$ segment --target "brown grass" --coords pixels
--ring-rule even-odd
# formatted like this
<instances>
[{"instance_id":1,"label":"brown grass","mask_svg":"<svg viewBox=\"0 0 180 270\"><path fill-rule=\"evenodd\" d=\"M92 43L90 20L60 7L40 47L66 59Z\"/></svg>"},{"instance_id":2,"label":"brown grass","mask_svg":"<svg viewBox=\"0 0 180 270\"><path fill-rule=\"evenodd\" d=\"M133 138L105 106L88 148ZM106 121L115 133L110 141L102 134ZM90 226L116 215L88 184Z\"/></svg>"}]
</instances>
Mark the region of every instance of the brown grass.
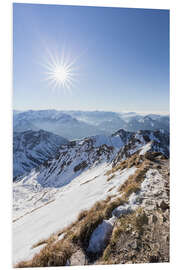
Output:
<instances>
[{"instance_id":1,"label":"brown grass","mask_svg":"<svg viewBox=\"0 0 180 270\"><path fill-rule=\"evenodd\" d=\"M139 191L140 190L140 186L144 179L146 173L149 168L149 163L151 163L147 160L146 159L136 171L134 174L135 175L130 175L128 179L124 184L119 187L118 191L121 193L123 193L123 198L127 199L133 192L135 193Z\"/></svg>"},{"instance_id":2,"label":"brown grass","mask_svg":"<svg viewBox=\"0 0 180 270\"><path fill-rule=\"evenodd\" d=\"M81 221L83 219L87 216L88 212L87 210L84 210L81 212L80 213L78 216L77 221Z\"/></svg>"},{"instance_id":3,"label":"brown grass","mask_svg":"<svg viewBox=\"0 0 180 270\"><path fill-rule=\"evenodd\" d=\"M107 178L107 181L109 181L115 177L115 174L113 174Z\"/></svg>"},{"instance_id":4,"label":"brown grass","mask_svg":"<svg viewBox=\"0 0 180 270\"><path fill-rule=\"evenodd\" d=\"M113 187L111 187L108 191L108 192L112 191L115 187L114 185Z\"/></svg>"},{"instance_id":5,"label":"brown grass","mask_svg":"<svg viewBox=\"0 0 180 270\"><path fill-rule=\"evenodd\" d=\"M73 247L71 243L68 241L63 241L63 240L58 242L53 245L48 245L42 249L39 253L34 256L32 260L26 262L24 261L16 265L17 268L30 267L38 267L57 266L64 266L71 255L73 251Z\"/></svg>"},{"instance_id":6,"label":"brown grass","mask_svg":"<svg viewBox=\"0 0 180 270\"><path fill-rule=\"evenodd\" d=\"M117 207L126 203L128 201L121 199L123 198L116 198L116 199L112 201L107 205L106 206L104 210L104 214L103 214L105 219L109 219L112 215L112 211Z\"/></svg>"},{"instance_id":7,"label":"brown grass","mask_svg":"<svg viewBox=\"0 0 180 270\"><path fill-rule=\"evenodd\" d=\"M102 222L104 218L103 211L105 206L107 202L103 201L99 202L97 202L88 212L87 214L82 221L78 224L77 225L75 230L73 234L72 235L72 239L73 243L77 244L84 248L87 248L89 241L91 235L95 228Z\"/></svg>"},{"instance_id":8,"label":"brown grass","mask_svg":"<svg viewBox=\"0 0 180 270\"><path fill-rule=\"evenodd\" d=\"M143 156L140 156L136 153L134 154L130 157L125 160L120 162L115 165L114 165L112 169L106 172L107 177L108 176L119 170L124 170L126 168L130 168L134 166L139 167L140 167L142 163L145 159Z\"/></svg>"},{"instance_id":9,"label":"brown grass","mask_svg":"<svg viewBox=\"0 0 180 270\"><path fill-rule=\"evenodd\" d=\"M48 239L43 239L36 243L32 246L32 249L44 244L50 244L57 240L57 239L60 234L55 234L51 235Z\"/></svg>"}]
</instances>

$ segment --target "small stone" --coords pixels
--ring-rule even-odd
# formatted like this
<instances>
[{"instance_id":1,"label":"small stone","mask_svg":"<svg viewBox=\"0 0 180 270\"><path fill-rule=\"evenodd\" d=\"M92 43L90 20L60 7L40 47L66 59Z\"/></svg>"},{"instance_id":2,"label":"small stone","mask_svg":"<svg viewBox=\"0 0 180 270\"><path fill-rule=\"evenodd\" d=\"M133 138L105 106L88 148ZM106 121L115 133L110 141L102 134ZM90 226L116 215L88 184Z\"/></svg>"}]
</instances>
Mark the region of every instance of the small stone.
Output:
<instances>
[{"instance_id":1,"label":"small stone","mask_svg":"<svg viewBox=\"0 0 180 270\"><path fill-rule=\"evenodd\" d=\"M156 223L158 219L157 216L153 215L152 214L149 218L148 224L153 224L154 223L155 224Z\"/></svg>"},{"instance_id":2,"label":"small stone","mask_svg":"<svg viewBox=\"0 0 180 270\"><path fill-rule=\"evenodd\" d=\"M81 250L76 251L71 257L70 260L70 265L72 266L81 265L85 265L86 261L86 258L84 252Z\"/></svg>"},{"instance_id":3,"label":"small stone","mask_svg":"<svg viewBox=\"0 0 180 270\"><path fill-rule=\"evenodd\" d=\"M163 200L163 202L162 200L159 206L163 211L167 211L165 210L169 209L169 205Z\"/></svg>"},{"instance_id":4,"label":"small stone","mask_svg":"<svg viewBox=\"0 0 180 270\"><path fill-rule=\"evenodd\" d=\"M149 262L151 263L155 263L159 262L159 257L155 255L151 256L150 257Z\"/></svg>"},{"instance_id":5,"label":"small stone","mask_svg":"<svg viewBox=\"0 0 180 270\"><path fill-rule=\"evenodd\" d=\"M131 246L133 249L137 249L138 248L138 244L137 240L136 240L132 242Z\"/></svg>"}]
</instances>

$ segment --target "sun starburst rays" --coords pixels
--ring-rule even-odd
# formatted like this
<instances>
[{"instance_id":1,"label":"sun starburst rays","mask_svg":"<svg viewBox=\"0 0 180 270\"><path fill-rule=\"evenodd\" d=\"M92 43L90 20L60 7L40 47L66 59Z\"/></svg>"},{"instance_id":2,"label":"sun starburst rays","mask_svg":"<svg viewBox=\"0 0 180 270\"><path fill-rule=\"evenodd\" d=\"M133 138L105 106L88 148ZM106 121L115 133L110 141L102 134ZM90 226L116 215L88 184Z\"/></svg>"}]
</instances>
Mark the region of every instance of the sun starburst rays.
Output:
<instances>
[{"instance_id":1,"label":"sun starburst rays","mask_svg":"<svg viewBox=\"0 0 180 270\"><path fill-rule=\"evenodd\" d=\"M49 86L53 89L62 89L71 90L76 82L77 82L76 78L77 74L77 68L75 68L75 65L76 59L74 59L70 60L67 56L66 58L63 49L60 55L56 53L52 54L48 49L48 56L46 60L46 63L42 65L45 69L45 79L49 84Z\"/></svg>"}]
</instances>

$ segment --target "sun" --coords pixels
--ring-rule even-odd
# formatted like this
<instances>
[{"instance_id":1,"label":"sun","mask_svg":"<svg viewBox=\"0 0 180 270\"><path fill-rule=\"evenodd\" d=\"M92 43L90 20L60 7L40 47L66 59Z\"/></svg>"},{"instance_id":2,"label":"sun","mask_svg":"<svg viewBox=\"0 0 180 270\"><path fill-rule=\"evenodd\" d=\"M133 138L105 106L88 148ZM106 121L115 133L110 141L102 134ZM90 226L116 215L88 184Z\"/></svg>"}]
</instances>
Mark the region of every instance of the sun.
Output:
<instances>
[{"instance_id":1,"label":"sun","mask_svg":"<svg viewBox=\"0 0 180 270\"><path fill-rule=\"evenodd\" d=\"M43 66L45 67L45 71L46 77L45 75L45 80L49 82L49 83L52 88L65 89L71 89L74 85L76 73L75 70L75 60L70 60L66 57L65 59L64 53L58 53L54 54L51 52L49 50L46 58L46 62Z\"/></svg>"},{"instance_id":2,"label":"sun","mask_svg":"<svg viewBox=\"0 0 180 270\"><path fill-rule=\"evenodd\" d=\"M64 82L65 84L66 80L68 80L68 74L69 76L68 69L66 67L62 66L57 66L59 67L56 67L52 75L54 75L54 79L63 84Z\"/></svg>"},{"instance_id":3,"label":"sun","mask_svg":"<svg viewBox=\"0 0 180 270\"><path fill-rule=\"evenodd\" d=\"M62 64L58 64L51 67L47 73L47 80L48 80L53 84L54 82L55 87L60 86L67 87L67 89L70 85L72 81L72 73L70 68L68 68L68 66Z\"/></svg>"}]
</instances>

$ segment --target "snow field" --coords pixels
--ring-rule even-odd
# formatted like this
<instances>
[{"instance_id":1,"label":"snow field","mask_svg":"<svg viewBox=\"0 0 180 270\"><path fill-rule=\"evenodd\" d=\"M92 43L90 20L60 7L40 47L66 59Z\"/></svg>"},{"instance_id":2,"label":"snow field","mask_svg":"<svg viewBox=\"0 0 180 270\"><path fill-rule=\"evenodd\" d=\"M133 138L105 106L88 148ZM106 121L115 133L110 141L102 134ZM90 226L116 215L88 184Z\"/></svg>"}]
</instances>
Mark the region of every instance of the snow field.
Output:
<instances>
[{"instance_id":1,"label":"snow field","mask_svg":"<svg viewBox=\"0 0 180 270\"><path fill-rule=\"evenodd\" d=\"M88 209L94 205L96 201L106 199L108 195L113 195L118 193L117 188L128 179L129 175L134 174L136 168L125 169L120 175L118 171L110 181L107 181L107 175L104 174L112 167L108 164L104 163L95 168L89 169L77 177L67 185L60 188L49 188L46 190L49 195L49 201L54 200L48 204L44 203L41 199L41 207L37 208L38 204L33 205L33 200L30 200L31 196L34 196L34 201L39 199L43 192L35 180L35 175L26 181L26 185L23 190L20 186L18 191L18 184L21 185L20 182L15 185L16 206L17 212L16 217L19 217L13 224L13 265L23 260L31 259L33 255L37 253L37 249L31 249L32 246L39 241L47 238L52 234L62 229L73 222L81 211ZM24 199L22 199L21 190L24 195ZM115 187L109 192L108 192L111 187ZM20 217L23 213L25 216ZM23 204L23 210L21 210Z\"/></svg>"}]
</instances>

